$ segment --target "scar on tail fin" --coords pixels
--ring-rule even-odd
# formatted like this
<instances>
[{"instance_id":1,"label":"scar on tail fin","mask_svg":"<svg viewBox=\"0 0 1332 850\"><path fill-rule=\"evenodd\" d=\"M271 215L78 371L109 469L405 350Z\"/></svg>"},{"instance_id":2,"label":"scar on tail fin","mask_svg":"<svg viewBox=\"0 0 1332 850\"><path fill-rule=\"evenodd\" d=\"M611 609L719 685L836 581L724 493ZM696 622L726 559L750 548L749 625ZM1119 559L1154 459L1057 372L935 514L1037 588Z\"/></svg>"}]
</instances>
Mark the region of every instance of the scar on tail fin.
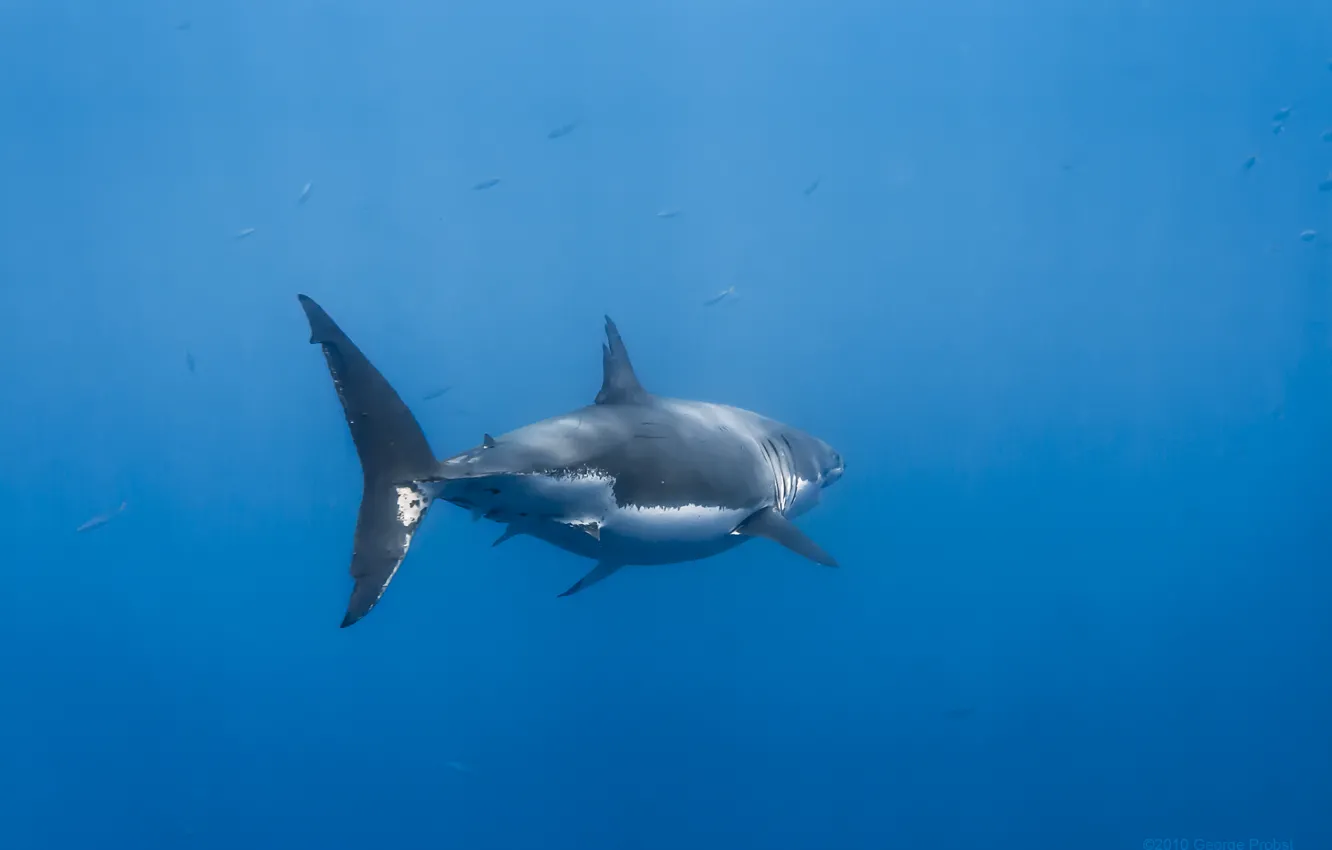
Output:
<instances>
[{"instance_id":1,"label":"scar on tail fin","mask_svg":"<svg viewBox=\"0 0 1332 850\"><path fill-rule=\"evenodd\" d=\"M414 476L435 466L435 457L415 417L390 384L320 306L303 294L298 297L309 321L312 344L320 344L362 466L363 492L354 538L350 571L355 583L341 627L345 628L359 621L376 605L408 552L412 539L430 506L431 496L420 484L411 483Z\"/></svg>"},{"instance_id":2,"label":"scar on tail fin","mask_svg":"<svg viewBox=\"0 0 1332 850\"><path fill-rule=\"evenodd\" d=\"M757 512L738 527L736 533L752 537L761 537L769 539L810 560L821 565L832 567L838 567L837 561L820 547L789 520L770 507Z\"/></svg>"},{"instance_id":3,"label":"scar on tail fin","mask_svg":"<svg viewBox=\"0 0 1332 850\"><path fill-rule=\"evenodd\" d=\"M603 384L595 399L595 404L631 404L644 402L649 396L639 382L635 374L626 348L613 321L606 315L605 320L605 332L608 340L603 345Z\"/></svg>"}]
</instances>

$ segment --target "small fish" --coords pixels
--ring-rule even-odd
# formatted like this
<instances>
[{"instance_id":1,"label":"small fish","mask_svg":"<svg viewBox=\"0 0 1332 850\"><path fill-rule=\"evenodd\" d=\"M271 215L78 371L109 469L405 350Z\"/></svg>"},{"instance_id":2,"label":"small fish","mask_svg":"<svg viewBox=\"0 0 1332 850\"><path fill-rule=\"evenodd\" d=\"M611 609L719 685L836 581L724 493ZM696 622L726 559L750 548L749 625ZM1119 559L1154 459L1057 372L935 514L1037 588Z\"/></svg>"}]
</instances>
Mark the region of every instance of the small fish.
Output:
<instances>
[{"instance_id":1,"label":"small fish","mask_svg":"<svg viewBox=\"0 0 1332 850\"><path fill-rule=\"evenodd\" d=\"M656 217L663 219L667 219L674 218L682 214L682 210L671 208L666 208L656 212Z\"/></svg>"},{"instance_id":2,"label":"small fish","mask_svg":"<svg viewBox=\"0 0 1332 850\"><path fill-rule=\"evenodd\" d=\"M479 182L471 186L472 190L476 191L489 189L499 184L501 180L498 178L491 178Z\"/></svg>"},{"instance_id":3,"label":"small fish","mask_svg":"<svg viewBox=\"0 0 1332 850\"><path fill-rule=\"evenodd\" d=\"M127 508L127 503L123 501L116 510L106 514L97 515L83 523L76 529L76 533L82 533L99 527L105 525L121 513Z\"/></svg>"},{"instance_id":4,"label":"small fish","mask_svg":"<svg viewBox=\"0 0 1332 850\"><path fill-rule=\"evenodd\" d=\"M307 182L302 188L297 201L300 204L304 204L310 195L312 188L312 182Z\"/></svg>"},{"instance_id":5,"label":"small fish","mask_svg":"<svg viewBox=\"0 0 1332 850\"><path fill-rule=\"evenodd\" d=\"M803 193L805 197L809 197L820 187L821 181L821 177L817 178L804 189Z\"/></svg>"},{"instance_id":6,"label":"small fish","mask_svg":"<svg viewBox=\"0 0 1332 850\"><path fill-rule=\"evenodd\" d=\"M1257 155L1251 155L1244 161L1243 166L1244 170L1249 170L1254 167L1258 160Z\"/></svg>"},{"instance_id":7,"label":"small fish","mask_svg":"<svg viewBox=\"0 0 1332 850\"><path fill-rule=\"evenodd\" d=\"M553 129L548 132L547 137L548 140L555 140L571 134L578 126L577 122L570 122Z\"/></svg>"},{"instance_id":8,"label":"small fish","mask_svg":"<svg viewBox=\"0 0 1332 850\"><path fill-rule=\"evenodd\" d=\"M711 306L719 303L729 297L735 295L735 286L731 286L715 295L704 302L704 306Z\"/></svg>"},{"instance_id":9,"label":"small fish","mask_svg":"<svg viewBox=\"0 0 1332 850\"><path fill-rule=\"evenodd\" d=\"M1300 239L1305 242L1311 242L1317 237L1317 230L1309 229L1300 233Z\"/></svg>"},{"instance_id":10,"label":"small fish","mask_svg":"<svg viewBox=\"0 0 1332 850\"><path fill-rule=\"evenodd\" d=\"M1327 142L1332 142L1332 128L1324 131L1321 135L1322 141Z\"/></svg>"},{"instance_id":11,"label":"small fish","mask_svg":"<svg viewBox=\"0 0 1332 850\"><path fill-rule=\"evenodd\" d=\"M1277 122L1281 122L1287 119L1291 113L1293 107L1288 106L1278 109L1273 116L1273 121Z\"/></svg>"},{"instance_id":12,"label":"small fish","mask_svg":"<svg viewBox=\"0 0 1332 850\"><path fill-rule=\"evenodd\" d=\"M1332 174L1329 174L1329 176L1318 184L1318 190L1321 192L1332 192Z\"/></svg>"},{"instance_id":13,"label":"small fish","mask_svg":"<svg viewBox=\"0 0 1332 850\"><path fill-rule=\"evenodd\" d=\"M191 353L187 352L186 357L186 364L190 373L195 373L196 369L196 363L195 359Z\"/></svg>"},{"instance_id":14,"label":"small fish","mask_svg":"<svg viewBox=\"0 0 1332 850\"><path fill-rule=\"evenodd\" d=\"M1280 123L1275 123L1272 128L1273 135L1280 135L1284 130L1284 124Z\"/></svg>"},{"instance_id":15,"label":"small fish","mask_svg":"<svg viewBox=\"0 0 1332 850\"><path fill-rule=\"evenodd\" d=\"M256 228L252 227L241 229L236 235L235 239L244 239L256 232Z\"/></svg>"},{"instance_id":16,"label":"small fish","mask_svg":"<svg viewBox=\"0 0 1332 850\"><path fill-rule=\"evenodd\" d=\"M423 400L429 401L440 397L447 393L452 389L452 385L446 385L423 396Z\"/></svg>"}]
</instances>

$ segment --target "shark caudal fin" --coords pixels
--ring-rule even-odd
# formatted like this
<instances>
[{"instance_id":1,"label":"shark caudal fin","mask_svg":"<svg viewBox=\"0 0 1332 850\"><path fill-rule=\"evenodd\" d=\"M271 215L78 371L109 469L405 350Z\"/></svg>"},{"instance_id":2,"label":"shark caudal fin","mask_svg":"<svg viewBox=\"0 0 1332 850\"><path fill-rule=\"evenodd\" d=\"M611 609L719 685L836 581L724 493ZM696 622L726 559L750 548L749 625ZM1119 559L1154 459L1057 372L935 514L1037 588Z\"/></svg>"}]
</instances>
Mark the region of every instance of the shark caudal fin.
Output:
<instances>
[{"instance_id":1,"label":"shark caudal fin","mask_svg":"<svg viewBox=\"0 0 1332 850\"><path fill-rule=\"evenodd\" d=\"M356 582L341 627L345 628L357 622L376 605L406 555L414 535L430 506L431 496L420 484L409 483L416 474L434 468L435 457L414 415L382 375L319 305L305 295L298 296L311 328L310 342L321 346L361 463L364 477L362 498L354 538L350 573Z\"/></svg>"}]
</instances>

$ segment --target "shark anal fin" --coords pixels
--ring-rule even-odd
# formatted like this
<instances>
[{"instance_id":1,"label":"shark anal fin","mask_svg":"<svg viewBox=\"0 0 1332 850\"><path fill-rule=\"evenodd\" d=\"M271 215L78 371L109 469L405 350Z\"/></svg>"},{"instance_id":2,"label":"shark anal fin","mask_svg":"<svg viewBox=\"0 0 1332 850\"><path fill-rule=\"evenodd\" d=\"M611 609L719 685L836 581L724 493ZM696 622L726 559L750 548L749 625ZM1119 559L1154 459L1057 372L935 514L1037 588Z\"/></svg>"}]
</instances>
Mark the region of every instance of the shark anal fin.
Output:
<instances>
[{"instance_id":1,"label":"shark anal fin","mask_svg":"<svg viewBox=\"0 0 1332 850\"><path fill-rule=\"evenodd\" d=\"M648 399L649 395L640 384L632 367L627 350L613 321L606 315L605 320L605 329L607 341L603 346L603 384L595 399L595 404L629 404L642 403Z\"/></svg>"},{"instance_id":2,"label":"shark anal fin","mask_svg":"<svg viewBox=\"0 0 1332 850\"><path fill-rule=\"evenodd\" d=\"M501 535L492 543L492 547L498 546L504 542L523 533L522 531L517 529L515 524L508 524Z\"/></svg>"},{"instance_id":3,"label":"shark anal fin","mask_svg":"<svg viewBox=\"0 0 1332 850\"><path fill-rule=\"evenodd\" d=\"M754 514L737 528L736 532L743 535L769 539L814 562L825 566L838 567L837 561L820 547L789 520L769 506Z\"/></svg>"},{"instance_id":4,"label":"shark anal fin","mask_svg":"<svg viewBox=\"0 0 1332 850\"><path fill-rule=\"evenodd\" d=\"M568 589L559 595L560 598L569 596L603 580L621 568L619 564L611 564L604 562L599 562L595 567Z\"/></svg>"}]
</instances>

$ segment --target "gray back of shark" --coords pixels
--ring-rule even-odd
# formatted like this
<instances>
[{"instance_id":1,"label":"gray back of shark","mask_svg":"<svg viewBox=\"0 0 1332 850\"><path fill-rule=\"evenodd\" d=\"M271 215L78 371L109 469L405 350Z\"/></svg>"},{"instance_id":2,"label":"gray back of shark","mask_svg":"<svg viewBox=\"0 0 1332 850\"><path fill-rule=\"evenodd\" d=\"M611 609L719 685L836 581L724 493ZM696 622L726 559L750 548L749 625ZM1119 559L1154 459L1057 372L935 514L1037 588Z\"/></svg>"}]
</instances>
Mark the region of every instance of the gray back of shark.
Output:
<instances>
[{"instance_id":1,"label":"gray back of shark","mask_svg":"<svg viewBox=\"0 0 1332 850\"><path fill-rule=\"evenodd\" d=\"M354 541L351 572L356 582L342 626L350 626L375 606L406 555L416 530L434 499L447 501L507 527L494 544L525 534L597 562L593 569L560 596L568 596L605 578L623 566L678 563L710 557L755 537L766 537L815 562L834 567L837 563L790 521L818 503L822 489L837 481L845 471L841 457L826 443L806 433L747 410L722 405L652 396L639 383L615 324L607 317L602 386L592 405L483 440L480 445L437 462L411 412L370 362L317 304L300 295L311 326L311 342L321 345L362 464L364 488Z\"/></svg>"}]
</instances>

